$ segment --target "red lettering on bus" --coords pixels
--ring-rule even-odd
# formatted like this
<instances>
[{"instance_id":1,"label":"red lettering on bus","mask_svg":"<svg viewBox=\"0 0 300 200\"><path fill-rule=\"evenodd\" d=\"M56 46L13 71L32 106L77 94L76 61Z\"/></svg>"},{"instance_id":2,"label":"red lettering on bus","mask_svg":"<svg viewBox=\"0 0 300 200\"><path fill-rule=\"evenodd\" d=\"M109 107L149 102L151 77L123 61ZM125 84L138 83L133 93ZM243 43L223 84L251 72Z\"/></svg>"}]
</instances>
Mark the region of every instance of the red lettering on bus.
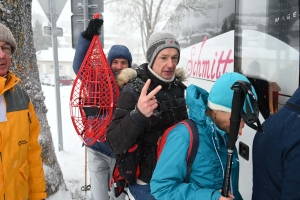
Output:
<instances>
[{"instance_id":1,"label":"red lettering on bus","mask_svg":"<svg viewBox=\"0 0 300 200\"><path fill-rule=\"evenodd\" d=\"M220 54L216 50L215 54L215 58L212 63L212 65L211 66L211 61L209 59L205 60L201 60L202 50L205 51L205 45L207 38L208 37L205 37L202 42L198 56L198 59L195 59L197 50L195 45L191 47L191 54L190 60L187 61L186 70L187 68L187 76L191 76L201 78L208 79L212 80L217 79L223 74L226 73L227 65L233 62L233 60L231 57L232 49L226 50L219 50ZM214 66L215 67L216 59L218 64L215 70ZM227 55L225 59L223 58L224 54ZM221 55L219 57L218 59L218 55Z\"/></svg>"},{"instance_id":2,"label":"red lettering on bus","mask_svg":"<svg viewBox=\"0 0 300 200\"><path fill-rule=\"evenodd\" d=\"M211 79L213 80L215 76L215 74L213 70L214 70L215 61L216 61L214 58L211 71ZM217 57L218 53L216 51L215 53L215 57Z\"/></svg>"}]
</instances>

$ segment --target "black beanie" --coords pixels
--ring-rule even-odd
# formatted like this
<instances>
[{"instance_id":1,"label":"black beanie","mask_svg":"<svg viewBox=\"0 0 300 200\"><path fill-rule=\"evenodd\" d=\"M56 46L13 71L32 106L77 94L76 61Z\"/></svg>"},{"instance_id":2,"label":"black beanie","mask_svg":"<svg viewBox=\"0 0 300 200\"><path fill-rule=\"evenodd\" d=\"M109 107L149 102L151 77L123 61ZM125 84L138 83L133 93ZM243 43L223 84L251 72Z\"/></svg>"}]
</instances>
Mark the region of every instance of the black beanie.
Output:
<instances>
[{"instance_id":1,"label":"black beanie","mask_svg":"<svg viewBox=\"0 0 300 200\"><path fill-rule=\"evenodd\" d=\"M111 66L113 60L119 58L125 59L128 60L129 64L129 68L131 68L132 60L132 56L129 50L126 46L122 45L113 45L109 51L108 54L107 58L110 66Z\"/></svg>"}]
</instances>

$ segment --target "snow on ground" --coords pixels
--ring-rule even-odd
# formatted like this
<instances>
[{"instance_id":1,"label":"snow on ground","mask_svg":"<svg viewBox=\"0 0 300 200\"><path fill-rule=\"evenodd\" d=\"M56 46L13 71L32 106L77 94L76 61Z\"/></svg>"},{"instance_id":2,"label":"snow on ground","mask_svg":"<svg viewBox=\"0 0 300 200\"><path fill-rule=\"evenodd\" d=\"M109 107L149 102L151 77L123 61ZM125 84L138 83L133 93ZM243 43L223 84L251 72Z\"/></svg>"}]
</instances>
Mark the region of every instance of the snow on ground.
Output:
<instances>
[{"instance_id":1,"label":"snow on ground","mask_svg":"<svg viewBox=\"0 0 300 200\"><path fill-rule=\"evenodd\" d=\"M62 129L63 151L58 151L58 147L59 143L58 138L57 117L56 100L56 96L55 87L51 86L42 85L42 89L44 93L45 99L45 103L48 110L47 115L48 122L51 129L52 137L55 148L56 155L61 168L66 185L69 191L67 192L61 190L47 198L47 200L90 200L90 193L88 190L87 192L81 191L81 187L85 185L85 147L82 147L82 142L75 130L72 123L70 115L69 104L70 97L72 86L61 86L60 89L61 109ZM87 167L87 184L90 184L89 180L88 169ZM130 196L130 200L134 200L132 196Z\"/></svg>"},{"instance_id":2,"label":"snow on ground","mask_svg":"<svg viewBox=\"0 0 300 200\"><path fill-rule=\"evenodd\" d=\"M59 145L58 136L57 119L56 98L55 87L42 85L42 89L44 93L46 107L48 108L47 117L49 125L51 128L52 137L55 148L57 158L61 168L65 182L69 192L60 191L46 199L51 200L58 200L81 199L89 199L90 195L90 191L85 194L85 192L81 191L81 187L84 185L85 179L85 147L82 147L82 141L78 136L73 126L70 115L69 106L70 95L72 86L60 86L61 111L62 125L63 151L58 151L58 143ZM88 171L87 173L87 184L89 184Z\"/></svg>"}]
</instances>

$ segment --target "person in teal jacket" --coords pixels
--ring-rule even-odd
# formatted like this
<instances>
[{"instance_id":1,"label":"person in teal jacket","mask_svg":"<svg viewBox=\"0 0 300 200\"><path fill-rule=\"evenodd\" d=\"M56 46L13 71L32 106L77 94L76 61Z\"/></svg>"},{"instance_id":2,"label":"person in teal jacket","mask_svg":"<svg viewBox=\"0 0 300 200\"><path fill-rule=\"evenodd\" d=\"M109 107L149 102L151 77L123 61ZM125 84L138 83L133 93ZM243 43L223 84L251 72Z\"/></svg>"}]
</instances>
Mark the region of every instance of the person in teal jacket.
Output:
<instances>
[{"instance_id":1,"label":"person in teal jacket","mask_svg":"<svg viewBox=\"0 0 300 200\"><path fill-rule=\"evenodd\" d=\"M215 200L229 200L233 199L238 200L242 199L238 189L239 171L239 164L237 150L235 149L230 180L229 197L227 198L221 195L221 190L226 168L228 135L229 131L233 92L230 87L238 80L250 82L246 77L238 73L224 73L215 83L211 89L210 94L205 90L192 84L187 88L186 95L186 100L189 118L196 122L199 134L199 146L196 157L193 163L188 184L184 181L187 173L187 164L186 160L190 139L189 133L187 127L183 124L178 124L170 131L166 142L157 164L150 183L151 193L157 200L190 200L194 199ZM241 119L240 128L244 128L244 123ZM252 88L254 94L254 89Z\"/></svg>"}]
</instances>

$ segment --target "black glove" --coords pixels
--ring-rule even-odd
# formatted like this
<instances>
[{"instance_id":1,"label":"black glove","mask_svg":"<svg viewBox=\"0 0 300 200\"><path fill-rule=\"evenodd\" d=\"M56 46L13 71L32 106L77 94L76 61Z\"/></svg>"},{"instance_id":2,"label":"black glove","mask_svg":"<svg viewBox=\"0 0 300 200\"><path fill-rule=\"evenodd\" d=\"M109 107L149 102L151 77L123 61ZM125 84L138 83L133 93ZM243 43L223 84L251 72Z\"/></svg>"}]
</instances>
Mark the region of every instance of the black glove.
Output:
<instances>
[{"instance_id":1,"label":"black glove","mask_svg":"<svg viewBox=\"0 0 300 200\"><path fill-rule=\"evenodd\" d=\"M91 19L89 23L87 28L86 29L82 34L82 36L86 39L91 41L94 35L100 35L101 33L101 28L103 24L103 19L99 19L98 18L94 19Z\"/></svg>"}]
</instances>

